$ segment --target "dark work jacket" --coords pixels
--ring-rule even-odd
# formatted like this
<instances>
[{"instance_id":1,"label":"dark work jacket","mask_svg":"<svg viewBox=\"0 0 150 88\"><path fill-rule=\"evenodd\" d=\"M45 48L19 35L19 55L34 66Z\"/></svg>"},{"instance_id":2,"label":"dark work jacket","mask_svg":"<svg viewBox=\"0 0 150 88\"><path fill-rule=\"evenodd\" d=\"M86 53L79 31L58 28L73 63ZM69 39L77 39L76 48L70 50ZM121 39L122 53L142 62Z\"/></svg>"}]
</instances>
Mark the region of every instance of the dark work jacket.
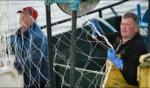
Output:
<instances>
[{"instance_id":1,"label":"dark work jacket","mask_svg":"<svg viewBox=\"0 0 150 88\"><path fill-rule=\"evenodd\" d=\"M28 30L22 33L20 28L14 35L11 35L11 43L12 49L15 54L16 59L14 63L14 66L18 71L19 72L24 75L25 87L29 87L33 85L36 81L39 85L42 82L48 82L46 83L47 85L49 80L48 69L48 47L47 38L41 30L39 26L38 25L34 23L34 24L30 26Z\"/></svg>"},{"instance_id":2,"label":"dark work jacket","mask_svg":"<svg viewBox=\"0 0 150 88\"><path fill-rule=\"evenodd\" d=\"M146 46L145 45L140 35L139 34L138 32L136 35L126 42L124 44L120 45L120 47L116 50L117 54L121 54L121 59L122 59L124 63L123 64L123 68L124 69L120 70L128 84L134 85L138 85L137 78L137 67L138 67L140 63L139 62L139 58L142 54L146 54L147 52ZM114 47L116 49L118 47L119 43L122 38L120 33L116 32L117 33L114 33L110 35L107 36L107 37L110 42Z\"/></svg>"}]
</instances>

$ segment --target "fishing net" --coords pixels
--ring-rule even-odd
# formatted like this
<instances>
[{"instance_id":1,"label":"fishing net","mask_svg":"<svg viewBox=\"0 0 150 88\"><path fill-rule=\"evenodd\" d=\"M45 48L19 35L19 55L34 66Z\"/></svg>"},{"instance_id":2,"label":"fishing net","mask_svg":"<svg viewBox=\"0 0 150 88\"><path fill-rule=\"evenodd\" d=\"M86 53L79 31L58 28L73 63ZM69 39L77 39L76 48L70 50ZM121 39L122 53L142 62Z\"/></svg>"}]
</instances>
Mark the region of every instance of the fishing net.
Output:
<instances>
[{"instance_id":1,"label":"fishing net","mask_svg":"<svg viewBox=\"0 0 150 88\"><path fill-rule=\"evenodd\" d=\"M18 30L19 26L18 24L19 18L16 14L17 11L29 5L30 6L43 8L42 10L45 10L44 2L42 1L28 1L30 2L22 1L0 1L0 29L1 27L0 34L0 57L1 65L2 65L0 69L2 73L0 73L0 80L1 78L0 84L5 83L4 85L0 85L0 87L24 87L22 86L28 87L32 85L35 80L31 75L34 71L30 69L27 65L34 65L36 68L40 69L40 67L36 67L37 66L31 58L31 53L29 52L27 55L29 62L30 63L26 64L26 62L20 63L23 68L22 69L23 73L20 72L15 68L13 64L15 60L15 56L16 54L11 53L11 49L9 36L13 34ZM76 50L75 73L75 87L80 88L98 88L103 86L105 75L105 67L106 57L107 41L97 41L91 38L92 30L93 32L93 27L88 24L81 25L77 24L78 28L79 26L81 27L76 30ZM67 26L57 25L52 27L52 31L56 30L60 31L64 30L69 29L69 31L57 34L53 34L52 40L52 44L54 67L53 66L54 72L54 86L60 88L65 88L70 87L70 72L71 50L71 22L67 22ZM48 58L48 57L44 55L39 47L36 47L36 44L33 44L32 39L28 41L30 41L30 45L27 46L29 46L34 45L36 49L40 51L40 55L38 58L39 60L38 65L40 62L43 58L41 57L45 57ZM53 18L60 16L63 12L59 9L53 8L55 9L54 13L52 10L52 22L54 21ZM29 80L29 84L28 85L24 83L24 81L23 74L26 73L30 73L28 74ZM84 17L79 20L86 21L88 20L88 16L84 16ZM18 61L22 61L21 55L17 55L17 57L20 57ZM47 84L49 83L49 79L43 78L45 79ZM107 29L103 31L106 32L112 32ZM42 72L38 71L39 75L43 75ZM47 41L44 40L40 43L42 44ZM102 42L106 46L102 47ZM42 5L38 6L39 3L43 3ZM44 19L42 17L46 15L41 15L43 16L39 19ZM38 18L37 22L40 23L40 21ZM48 62L48 59L45 59L46 62ZM46 35L44 28L43 31ZM31 48L28 48L30 49L26 51L30 51ZM32 5L33 2L36 5ZM39 84L37 81L37 85L39 86ZM44 24L42 22L40 25ZM13 80L14 79L16 79L16 81ZM7 84L8 82L9 80L9 84ZM39 14L41 10L41 9L40 9ZM16 6L19 5L18 7ZM62 20L62 15L61 18Z\"/></svg>"},{"instance_id":2,"label":"fishing net","mask_svg":"<svg viewBox=\"0 0 150 88\"><path fill-rule=\"evenodd\" d=\"M0 1L0 28L1 28L0 33L0 84L1 82L0 87L23 87L23 77L20 75L18 73L14 67L13 68L13 63L15 59L14 55L11 55L10 52L11 51L10 48L10 39L7 37L15 31L15 29L13 29L15 25L16 24L12 24L9 22L13 22L13 21L15 18L16 17L12 14L11 16L7 16L11 13L14 8L14 6L9 5L15 2L11 1L13 2L9 3L11 2L7 2L8 6L7 8L5 7L4 6L6 2L2 1ZM9 7L9 11L7 11L8 9ZM11 27L12 29L9 28Z\"/></svg>"},{"instance_id":3,"label":"fishing net","mask_svg":"<svg viewBox=\"0 0 150 88\"><path fill-rule=\"evenodd\" d=\"M19 25L20 15L16 13L19 10L27 6L31 6L31 3L33 3L33 1L31 2L27 2L26 5L24 3L27 1L6 1L1 0L0 3L0 29L1 27L0 34L0 81L1 79L0 87L23 87L38 86L36 87L40 86L41 80L42 79L44 79L45 84L48 85L49 83L49 79L45 77L45 75L47 73L48 74L48 69L45 69L46 73L44 74L43 75L44 72L40 69L44 66L40 64L47 63L47 68L48 66L48 58L45 53L44 55L45 48L44 44L47 43L47 39L46 41L43 36L40 36L33 32L32 35L35 34L39 39L41 44L36 44L32 41L36 41L35 40L31 35L29 32L30 39L24 36L20 37L20 38L22 42L21 47L22 45L22 52L24 52L24 54L20 53L17 41L18 34L17 36L16 31L18 31L19 27ZM34 2L36 4L40 2ZM35 56L34 54L36 54L36 56L37 57L32 57ZM24 47L28 47L29 48L24 48ZM43 1L43 5L44 7L44 3ZM36 51L36 53L34 51L35 49ZM13 46L14 48L11 47ZM28 41L28 45L27 43Z\"/></svg>"},{"instance_id":4,"label":"fishing net","mask_svg":"<svg viewBox=\"0 0 150 88\"><path fill-rule=\"evenodd\" d=\"M109 69L106 70L106 64L105 66L106 58L106 54L108 47L112 47L107 40L105 36L105 32L110 33L115 32L116 30L112 28L113 27L103 20L99 18L100 19L93 19L99 21L100 21L103 27L105 26L104 34L103 35L99 34L97 35L100 36L105 40L100 41L96 39L91 38L93 31L97 31L96 27L95 29L95 24L90 21L91 18L87 16L85 16L80 20L84 20L84 23L80 24L80 26L76 31L76 48L75 75L75 87L80 88L80 87L90 88L95 88L100 87L100 88L104 87L104 83L106 82L107 78L106 73L109 74ZM55 63L54 64L54 68L56 80L56 87L62 87L60 88L66 87L70 88L70 71L71 51L71 31L69 31L67 32L55 35L52 40L53 42L53 58ZM56 30L60 30L59 27L55 27ZM61 30L65 29L66 28L61 28ZM108 29L111 28L113 29ZM107 25L107 29L106 27Z\"/></svg>"}]
</instances>

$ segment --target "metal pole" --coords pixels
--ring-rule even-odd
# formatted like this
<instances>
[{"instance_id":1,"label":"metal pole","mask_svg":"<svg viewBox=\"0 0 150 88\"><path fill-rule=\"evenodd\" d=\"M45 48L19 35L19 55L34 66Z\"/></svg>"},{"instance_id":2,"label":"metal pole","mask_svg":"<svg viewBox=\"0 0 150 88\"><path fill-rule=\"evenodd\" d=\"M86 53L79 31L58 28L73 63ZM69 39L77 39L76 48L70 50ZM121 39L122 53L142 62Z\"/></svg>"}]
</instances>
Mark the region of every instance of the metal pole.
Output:
<instances>
[{"instance_id":1,"label":"metal pole","mask_svg":"<svg viewBox=\"0 0 150 88\"><path fill-rule=\"evenodd\" d=\"M148 8L148 53L150 53L150 1L148 0L149 5Z\"/></svg>"},{"instance_id":2,"label":"metal pole","mask_svg":"<svg viewBox=\"0 0 150 88\"><path fill-rule=\"evenodd\" d=\"M53 63L52 50L52 40L51 27L51 13L50 8L51 10L50 5L46 5L46 20L47 30L48 44L48 51L49 65L49 74L50 80L49 78L50 82L49 80L50 84L50 88L54 88L54 82L53 69Z\"/></svg>"},{"instance_id":3,"label":"metal pole","mask_svg":"<svg viewBox=\"0 0 150 88\"><path fill-rule=\"evenodd\" d=\"M72 11L72 26L71 39L71 61L70 65L71 63L70 76L70 88L74 88L75 78L75 65L76 51L75 53L76 47L76 21L77 15L77 11L75 10L76 11Z\"/></svg>"}]
</instances>

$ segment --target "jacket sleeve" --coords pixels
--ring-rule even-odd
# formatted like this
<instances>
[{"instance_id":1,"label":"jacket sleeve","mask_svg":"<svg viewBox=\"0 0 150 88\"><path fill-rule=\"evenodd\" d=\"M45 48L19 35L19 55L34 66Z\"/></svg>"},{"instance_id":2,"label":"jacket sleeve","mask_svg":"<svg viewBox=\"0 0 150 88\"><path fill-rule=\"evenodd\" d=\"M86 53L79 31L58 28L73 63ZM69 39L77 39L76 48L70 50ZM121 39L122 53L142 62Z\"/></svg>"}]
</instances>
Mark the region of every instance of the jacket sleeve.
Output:
<instances>
[{"instance_id":1,"label":"jacket sleeve","mask_svg":"<svg viewBox=\"0 0 150 88\"><path fill-rule=\"evenodd\" d=\"M137 80L137 68L140 63L139 62L139 58L141 55L146 53L147 52L144 47L145 46L142 46L138 44L135 44L127 48L125 53L127 54L124 56L126 59L124 59L123 69L121 71L125 79L128 80L129 83L131 84L138 85L137 81L134 80Z\"/></svg>"},{"instance_id":2,"label":"jacket sleeve","mask_svg":"<svg viewBox=\"0 0 150 88\"><path fill-rule=\"evenodd\" d=\"M106 36L110 43L113 44L116 42L116 38L119 36L121 36L120 32L114 32L116 33L107 34Z\"/></svg>"},{"instance_id":3,"label":"jacket sleeve","mask_svg":"<svg viewBox=\"0 0 150 88\"><path fill-rule=\"evenodd\" d=\"M28 56L24 59L25 58L16 61L14 64L17 69L21 71L23 70L27 70L25 71L30 70L33 68L37 69L43 64L41 64L44 58L44 60L47 60L47 54L48 50L47 46L47 42L44 41L44 39L42 39L38 37L39 38L34 39L31 45L31 46L28 51L30 52L26 53L27 55Z\"/></svg>"},{"instance_id":4,"label":"jacket sleeve","mask_svg":"<svg viewBox=\"0 0 150 88\"><path fill-rule=\"evenodd\" d=\"M15 53L15 48L14 50L15 44L15 35L16 34L12 35L9 36L10 40L11 52L11 53Z\"/></svg>"}]
</instances>

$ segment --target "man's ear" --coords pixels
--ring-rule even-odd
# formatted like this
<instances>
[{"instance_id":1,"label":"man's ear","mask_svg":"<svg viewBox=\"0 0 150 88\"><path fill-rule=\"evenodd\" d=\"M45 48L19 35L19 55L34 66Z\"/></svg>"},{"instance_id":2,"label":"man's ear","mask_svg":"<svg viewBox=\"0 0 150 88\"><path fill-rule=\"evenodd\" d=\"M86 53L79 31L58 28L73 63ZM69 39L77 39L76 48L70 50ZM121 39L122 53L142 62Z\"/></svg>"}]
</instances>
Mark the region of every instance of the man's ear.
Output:
<instances>
[{"instance_id":1,"label":"man's ear","mask_svg":"<svg viewBox=\"0 0 150 88\"><path fill-rule=\"evenodd\" d=\"M137 26L135 26L135 32L138 32L139 31L139 27Z\"/></svg>"}]
</instances>

